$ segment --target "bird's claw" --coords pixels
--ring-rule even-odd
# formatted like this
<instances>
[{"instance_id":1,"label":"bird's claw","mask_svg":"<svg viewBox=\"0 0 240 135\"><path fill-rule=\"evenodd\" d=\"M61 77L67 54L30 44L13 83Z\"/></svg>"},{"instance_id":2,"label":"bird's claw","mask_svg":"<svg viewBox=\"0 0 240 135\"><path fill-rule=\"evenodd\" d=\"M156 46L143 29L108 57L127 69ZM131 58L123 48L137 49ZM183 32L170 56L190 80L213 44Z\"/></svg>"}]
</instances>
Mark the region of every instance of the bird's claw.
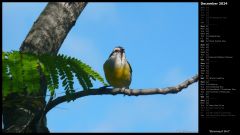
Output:
<instances>
[{"instance_id":1,"label":"bird's claw","mask_svg":"<svg viewBox=\"0 0 240 135\"><path fill-rule=\"evenodd\" d=\"M124 96L127 95L125 93L125 89L127 88L124 87L120 89L122 90L120 91L122 91Z\"/></svg>"}]
</instances>

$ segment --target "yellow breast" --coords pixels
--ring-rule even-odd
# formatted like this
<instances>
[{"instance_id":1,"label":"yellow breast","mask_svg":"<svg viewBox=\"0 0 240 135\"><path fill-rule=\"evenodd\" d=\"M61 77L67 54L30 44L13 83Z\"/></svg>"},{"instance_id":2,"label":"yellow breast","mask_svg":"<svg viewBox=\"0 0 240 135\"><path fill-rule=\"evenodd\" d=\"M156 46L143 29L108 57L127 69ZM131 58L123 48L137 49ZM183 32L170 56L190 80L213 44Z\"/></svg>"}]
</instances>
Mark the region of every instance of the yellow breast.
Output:
<instances>
[{"instance_id":1,"label":"yellow breast","mask_svg":"<svg viewBox=\"0 0 240 135\"><path fill-rule=\"evenodd\" d=\"M123 65L121 66L114 66L111 61L106 61L104 64L104 70L106 78L106 79L110 85L116 88L124 88L122 87L128 88L131 82L131 76L132 76L130 64L129 66L128 62L123 63Z\"/></svg>"}]
</instances>

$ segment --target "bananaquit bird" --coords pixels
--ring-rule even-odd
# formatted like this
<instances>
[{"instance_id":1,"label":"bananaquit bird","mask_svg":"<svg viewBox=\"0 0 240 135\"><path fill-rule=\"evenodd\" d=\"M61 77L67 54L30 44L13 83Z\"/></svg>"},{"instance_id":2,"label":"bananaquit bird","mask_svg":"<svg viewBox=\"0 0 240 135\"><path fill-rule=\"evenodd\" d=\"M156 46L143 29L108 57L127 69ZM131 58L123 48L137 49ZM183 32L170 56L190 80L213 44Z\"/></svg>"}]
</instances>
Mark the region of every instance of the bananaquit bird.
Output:
<instances>
[{"instance_id":1,"label":"bananaquit bird","mask_svg":"<svg viewBox=\"0 0 240 135\"><path fill-rule=\"evenodd\" d=\"M132 74L132 70L131 66L127 60L125 55L125 51L123 47L117 46L119 47L115 47L109 57L106 61L103 66L105 74L106 79L110 85L114 87L115 88L129 88L130 82L131 84Z\"/></svg>"}]
</instances>

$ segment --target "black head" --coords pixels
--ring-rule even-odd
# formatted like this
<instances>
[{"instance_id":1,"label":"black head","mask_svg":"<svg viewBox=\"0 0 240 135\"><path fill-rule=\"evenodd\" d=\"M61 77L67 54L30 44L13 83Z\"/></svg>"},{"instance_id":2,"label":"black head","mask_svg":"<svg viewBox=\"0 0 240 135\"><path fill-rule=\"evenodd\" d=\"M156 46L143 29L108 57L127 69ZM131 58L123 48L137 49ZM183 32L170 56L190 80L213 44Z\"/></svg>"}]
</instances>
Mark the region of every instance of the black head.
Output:
<instances>
[{"instance_id":1,"label":"black head","mask_svg":"<svg viewBox=\"0 0 240 135\"><path fill-rule=\"evenodd\" d=\"M121 57L124 52L125 54L125 49L123 47L119 46L118 46L114 48L112 52L109 56L110 57L115 53L121 53Z\"/></svg>"},{"instance_id":2,"label":"black head","mask_svg":"<svg viewBox=\"0 0 240 135\"><path fill-rule=\"evenodd\" d=\"M119 52L124 53L125 51L125 49L123 47L119 46L118 46L114 48L113 52Z\"/></svg>"}]
</instances>

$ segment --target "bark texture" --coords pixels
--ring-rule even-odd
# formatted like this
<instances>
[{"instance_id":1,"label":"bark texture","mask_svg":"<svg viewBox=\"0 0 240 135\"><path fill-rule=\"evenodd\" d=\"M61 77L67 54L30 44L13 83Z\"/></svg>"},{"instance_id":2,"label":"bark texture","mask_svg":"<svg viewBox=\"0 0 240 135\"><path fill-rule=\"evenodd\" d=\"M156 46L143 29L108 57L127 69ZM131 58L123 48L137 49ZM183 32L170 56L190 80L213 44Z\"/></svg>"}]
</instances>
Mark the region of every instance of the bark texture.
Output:
<instances>
[{"instance_id":1,"label":"bark texture","mask_svg":"<svg viewBox=\"0 0 240 135\"><path fill-rule=\"evenodd\" d=\"M22 44L20 48L21 51L26 52L32 52L36 54L48 53L57 54L57 53L61 46L64 40L71 29L74 25L78 17L86 5L86 3L82 2L71 2L67 3L63 2L50 2L43 11L35 22L26 38Z\"/></svg>"},{"instance_id":2,"label":"bark texture","mask_svg":"<svg viewBox=\"0 0 240 135\"><path fill-rule=\"evenodd\" d=\"M30 31L20 47L20 51L25 52L29 52L37 54L42 54L47 53L55 55L57 54L64 40L71 29L74 25L77 19L83 10L87 3L85 2L50 2L45 8L38 18L34 23ZM36 93L33 95L28 95L27 92L25 97L17 94L12 94L7 97L5 102L11 102L16 103L21 102L21 104L15 105L8 107L3 107L3 116L4 132L19 132L17 133L26 132L49 132L46 121L46 117L43 112L46 106L46 102L45 99L47 87L45 77L41 73L41 69L38 69L41 75L41 79L40 81L41 87L38 93Z\"/></svg>"}]
</instances>

